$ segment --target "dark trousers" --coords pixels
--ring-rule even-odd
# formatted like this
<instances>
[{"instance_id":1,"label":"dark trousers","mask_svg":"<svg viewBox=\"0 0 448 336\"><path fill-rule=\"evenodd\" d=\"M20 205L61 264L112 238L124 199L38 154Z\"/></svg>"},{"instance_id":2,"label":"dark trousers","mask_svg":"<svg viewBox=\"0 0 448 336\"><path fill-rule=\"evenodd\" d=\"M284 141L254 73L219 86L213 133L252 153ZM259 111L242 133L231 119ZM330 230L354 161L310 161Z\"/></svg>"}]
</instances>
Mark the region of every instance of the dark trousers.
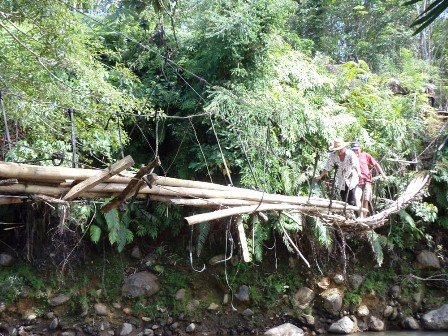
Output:
<instances>
[{"instance_id":1,"label":"dark trousers","mask_svg":"<svg viewBox=\"0 0 448 336\"><path fill-rule=\"evenodd\" d=\"M356 206L355 192L356 188L354 188L350 190L349 189L347 185L345 185L345 189L343 191L341 188L340 193L340 194L342 201L347 202L349 205Z\"/></svg>"},{"instance_id":2,"label":"dark trousers","mask_svg":"<svg viewBox=\"0 0 448 336\"><path fill-rule=\"evenodd\" d=\"M429 97L429 105L432 107L434 107L435 103L435 98L433 97Z\"/></svg>"}]
</instances>

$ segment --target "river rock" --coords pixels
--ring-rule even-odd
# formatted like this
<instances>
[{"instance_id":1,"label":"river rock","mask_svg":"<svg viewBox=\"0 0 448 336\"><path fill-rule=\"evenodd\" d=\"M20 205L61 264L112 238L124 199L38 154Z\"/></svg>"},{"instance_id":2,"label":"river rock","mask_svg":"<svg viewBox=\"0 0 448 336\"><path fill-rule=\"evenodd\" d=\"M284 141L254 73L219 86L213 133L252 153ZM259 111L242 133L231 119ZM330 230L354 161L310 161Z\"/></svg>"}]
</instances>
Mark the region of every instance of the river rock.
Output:
<instances>
[{"instance_id":1,"label":"river rock","mask_svg":"<svg viewBox=\"0 0 448 336\"><path fill-rule=\"evenodd\" d=\"M355 290L359 289L364 279L364 277L358 274L352 274L354 275L350 275L348 279L350 287Z\"/></svg>"},{"instance_id":2,"label":"river rock","mask_svg":"<svg viewBox=\"0 0 448 336\"><path fill-rule=\"evenodd\" d=\"M175 300L182 300L184 299L186 294L186 290L182 288L183 289L179 289L176 293L175 296Z\"/></svg>"},{"instance_id":3,"label":"river rock","mask_svg":"<svg viewBox=\"0 0 448 336\"><path fill-rule=\"evenodd\" d=\"M131 257L134 259L138 259L138 260L142 258L142 254L140 248L138 246L134 246L131 252Z\"/></svg>"},{"instance_id":4,"label":"river rock","mask_svg":"<svg viewBox=\"0 0 448 336\"><path fill-rule=\"evenodd\" d=\"M401 294L401 287L398 285L394 285L389 289L388 294L392 299L394 299L398 298Z\"/></svg>"},{"instance_id":5,"label":"river rock","mask_svg":"<svg viewBox=\"0 0 448 336\"><path fill-rule=\"evenodd\" d=\"M336 274L333 278L334 283L338 285L341 285L344 281L345 280L343 275L339 274Z\"/></svg>"},{"instance_id":6,"label":"river rock","mask_svg":"<svg viewBox=\"0 0 448 336\"><path fill-rule=\"evenodd\" d=\"M325 290L329 288L330 284L330 279L327 277L323 277L317 284L319 288L320 288Z\"/></svg>"},{"instance_id":7,"label":"river rock","mask_svg":"<svg viewBox=\"0 0 448 336\"><path fill-rule=\"evenodd\" d=\"M71 299L70 295L66 294L62 294L62 295L57 296L49 299L48 302L49 305L52 306L58 306L63 304Z\"/></svg>"},{"instance_id":8,"label":"river rock","mask_svg":"<svg viewBox=\"0 0 448 336\"><path fill-rule=\"evenodd\" d=\"M340 334L348 334L352 333L356 330L354 321L347 316L345 316L339 320L331 325L328 331L331 333Z\"/></svg>"},{"instance_id":9,"label":"river rock","mask_svg":"<svg viewBox=\"0 0 448 336\"><path fill-rule=\"evenodd\" d=\"M123 324L119 333L119 336L126 336L132 333L133 329L133 325L129 323L123 323Z\"/></svg>"},{"instance_id":10,"label":"river rock","mask_svg":"<svg viewBox=\"0 0 448 336\"><path fill-rule=\"evenodd\" d=\"M212 304L211 302L207 309L211 311L215 311L219 309L221 307L217 304L212 302Z\"/></svg>"},{"instance_id":11,"label":"river rock","mask_svg":"<svg viewBox=\"0 0 448 336\"><path fill-rule=\"evenodd\" d=\"M244 310L241 314L244 316L249 317L253 315L255 313L249 308L248 308Z\"/></svg>"},{"instance_id":12,"label":"river rock","mask_svg":"<svg viewBox=\"0 0 448 336\"><path fill-rule=\"evenodd\" d=\"M189 333L194 333L195 329L196 329L196 325L193 323L189 324L186 328L186 332Z\"/></svg>"},{"instance_id":13,"label":"river rock","mask_svg":"<svg viewBox=\"0 0 448 336\"><path fill-rule=\"evenodd\" d=\"M96 314L102 316L104 316L108 314L108 309L106 305L102 303L96 303L94 306Z\"/></svg>"},{"instance_id":14,"label":"river rock","mask_svg":"<svg viewBox=\"0 0 448 336\"><path fill-rule=\"evenodd\" d=\"M315 295L314 291L307 287L302 287L294 294L293 299L293 305L299 308L300 309L304 309L308 307L314 299Z\"/></svg>"},{"instance_id":15,"label":"river rock","mask_svg":"<svg viewBox=\"0 0 448 336\"><path fill-rule=\"evenodd\" d=\"M384 329L384 322L380 319L374 316L370 316L368 323L368 327L370 331L383 331Z\"/></svg>"},{"instance_id":16,"label":"river rock","mask_svg":"<svg viewBox=\"0 0 448 336\"><path fill-rule=\"evenodd\" d=\"M238 294L236 296L239 301L245 302L249 301L249 287L245 285L241 285L243 286L240 286Z\"/></svg>"},{"instance_id":17,"label":"river rock","mask_svg":"<svg viewBox=\"0 0 448 336\"><path fill-rule=\"evenodd\" d=\"M157 276L149 272L145 271L143 272L139 272L131 275L126 279L124 284L122 287L122 296L126 297L135 298L142 296L150 296L156 293L160 290L160 285Z\"/></svg>"},{"instance_id":18,"label":"river rock","mask_svg":"<svg viewBox=\"0 0 448 336\"><path fill-rule=\"evenodd\" d=\"M424 329L433 330L447 330L448 328L448 304L445 304L440 308L436 310L431 311L422 316L421 320L422 326L423 324Z\"/></svg>"},{"instance_id":19,"label":"river rock","mask_svg":"<svg viewBox=\"0 0 448 336\"><path fill-rule=\"evenodd\" d=\"M263 334L266 336L302 336L304 335L304 331L300 328L290 323L286 323L268 330Z\"/></svg>"},{"instance_id":20,"label":"river rock","mask_svg":"<svg viewBox=\"0 0 448 336\"><path fill-rule=\"evenodd\" d=\"M364 317L368 316L370 312L369 311L368 307L365 305L361 305L357 307L356 311L356 315L360 317Z\"/></svg>"},{"instance_id":21,"label":"river rock","mask_svg":"<svg viewBox=\"0 0 448 336\"><path fill-rule=\"evenodd\" d=\"M325 291L320 294L324 301L324 309L329 313L335 316L338 315L342 307L343 299L341 292L336 288L332 288Z\"/></svg>"},{"instance_id":22,"label":"river rock","mask_svg":"<svg viewBox=\"0 0 448 336\"><path fill-rule=\"evenodd\" d=\"M422 269L440 269L441 267L440 262L436 255L432 252L426 250L421 252L417 255L417 260Z\"/></svg>"},{"instance_id":23,"label":"river rock","mask_svg":"<svg viewBox=\"0 0 448 336\"><path fill-rule=\"evenodd\" d=\"M393 307L389 305L387 306L386 306L383 312L383 316L386 318L387 318L391 317L394 311L394 307Z\"/></svg>"},{"instance_id":24,"label":"river rock","mask_svg":"<svg viewBox=\"0 0 448 336\"><path fill-rule=\"evenodd\" d=\"M405 317L402 322L402 325L404 329L411 330L419 330L420 328L420 326L418 322L415 318L411 317Z\"/></svg>"},{"instance_id":25,"label":"river rock","mask_svg":"<svg viewBox=\"0 0 448 336\"><path fill-rule=\"evenodd\" d=\"M13 264L14 260L13 256L10 255L5 253L1 253L0 256L0 266L11 266Z\"/></svg>"}]
</instances>

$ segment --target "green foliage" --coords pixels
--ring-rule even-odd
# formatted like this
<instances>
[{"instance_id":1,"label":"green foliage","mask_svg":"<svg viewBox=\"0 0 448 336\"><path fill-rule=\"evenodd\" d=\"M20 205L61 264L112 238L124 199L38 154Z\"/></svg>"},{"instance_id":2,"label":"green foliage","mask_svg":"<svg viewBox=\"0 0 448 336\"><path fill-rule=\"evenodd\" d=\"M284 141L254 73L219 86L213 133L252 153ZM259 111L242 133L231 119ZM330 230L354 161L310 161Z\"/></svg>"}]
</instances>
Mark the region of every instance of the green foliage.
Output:
<instances>
[{"instance_id":1,"label":"green foliage","mask_svg":"<svg viewBox=\"0 0 448 336\"><path fill-rule=\"evenodd\" d=\"M198 225L198 228L199 232L197 236L197 249L196 247L197 252L196 253L198 257L199 257L202 251L209 233L211 225L210 223L206 222L207 223L202 223Z\"/></svg>"},{"instance_id":2,"label":"green foliage","mask_svg":"<svg viewBox=\"0 0 448 336\"><path fill-rule=\"evenodd\" d=\"M419 229L416 225L414 220L410 214L404 210L399 211L398 215L402 222L392 222L391 230L388 239L392 245L396 245L401 250L408 248L412 249L415 243L424 236L423 227Z\"/></svg>"},{"instance_id":3,"label":"green foliage","mask_svg":"<svg viewBox=\"0 0 448 336\"><path fill-rule=\"evenodd\" d=\"M388 285L396 280L396 276L395 271L391 268L375 268L377 269L370 270L367 274L359 290L362 295L367 294L376 293L374 294L380 297L386 297L388 289L389 289Z\"/></svg>"},{"instance_id":4,"label":"green foliage","mask_svg":"<svg viewBox=\"0 0 448 336\"><path fill-rule=\"evenodd\" d=\"M434 205L426 202L417 202L419 203L414 202L411 206L412 211L414 212L416 216L420 217L424 221L428 223L431 223L436 221L438 212L438 208Z\"/></svg>"},{"instance_id":5,"label":"green foliage","mask_svg":"<svg viewBox=\"0 0 448 336\"><path fill-rule=\"evenodd\" d=\"M320 245L326 247L328 250L331 246L333 241L333 237L331 234L331 232L327 226L318 218L309 218L308 220L313 226L313 232L317 239Z\"/></svg>"},{"instance_id":6,"label":"green foliage","mask_svg":"<svg viewBox=\"0 0 448 336\"><path fill-rule=\"evenodd\" d=\"M361 304L362 302L362 298L360 294L356 292L352 291L349 291L344 293L343 301L345 305L346 305L349 307L353 307L353 308Z\"/></svg>"},{"instance_id":7,"label":"green foliage","mask_svg":"<svg viewBox=\"0 0 448 336\"><path fill-rule=\"evenodd\" d=\"M34 291L38 291L42 289L44 285L43 281L36 272L36 270L29 265L25 264L20 264L16 263L9 267L4 267L0 268L0 283L2 284L0 287L0 295L6 302L11 303L18 299L22 295L24 286L28 286Z\"/></svg>"},{"instance_id":8,"label":"green foliage","mask_svg":"<svg viewBox=\"0 0 448 336\"><path fill-rule=\"evenodd\" d=\"M183 272L178 272L173 269L170 269L159 277L162 290L154 295L151 299L151 304L146 305L141 302L137 301L134 307L134 313L144 316L150 316L154 318L161 318L166 317L166 314L172 314L177 315L186 313L190 315L194 312L188 310L186 305L191 299L191 293L187 290L185 298L182 300L173 300L173 298L179 289L187 289L191 286L189 285L196 280L196 274L187 274Z\"/></svg>"},{"instance_id":9,"label":"green foliage","mask_svg":"<svg viewBox=\"0 0 448 336\"><path fill-rule=\"evenodd\" d=\"M249 287L250 293L250 297L254 305L267 309L271 309L275 306L283 302L281 298L285 295L293 295L297 290L303 286L304 280L300 274L299 270L289 267L284 263L279 264L279 269L275 270L266 269L262 270L256 266L243 263L239 263L230 270L229 278L231 287L237 289L242 285L254 284ZM225 283L225 279L221 280Z\"/></svg>"},{"instance_id":10,"label":"green foliage","mask_svg":"<svg viewBox=\"0 0 448 336\"><path fill-rule=\"evenodd\" d=\"M383 249L387 244L387 238L381 235L380 235L373 231L369 231L367 234L367 237L370 244L375 257L375 259L379 267L383 264L384 258Z\"/></svg>"},{"instance_id":11,"label":"green foliage","mask_svg":"<svg viewBox=\"0 0 448 336\"><path fill-rule=\"evenodd\" d=\"M271 229L269 225L265 225L259 221L258 216L251 216L250 222L251 226L251 233L247 240L249 252L252 256L252 259L256 261L261 261L263 258L264 245L271 237Z\"/></svg>"}]
</instances>

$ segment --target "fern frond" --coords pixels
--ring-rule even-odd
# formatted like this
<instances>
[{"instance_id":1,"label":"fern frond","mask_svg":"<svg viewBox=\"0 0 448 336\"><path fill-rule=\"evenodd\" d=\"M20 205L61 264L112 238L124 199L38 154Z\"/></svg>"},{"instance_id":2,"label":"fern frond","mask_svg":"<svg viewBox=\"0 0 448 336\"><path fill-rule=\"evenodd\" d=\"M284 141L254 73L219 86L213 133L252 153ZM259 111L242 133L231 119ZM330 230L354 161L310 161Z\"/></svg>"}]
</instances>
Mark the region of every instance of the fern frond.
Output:
<instances>
[{"instance_id":1,"label":"fern frond","mask_svg":"<svg viewBox=\"0 0 448 336\"><path fill-rule=\"evenodd\" d=\"M211 225L209 222L205 222L198 225L198 229L199 231L197 239L197 243L196 247L197 253L197 257L199 257L202 251L205 244L207 238L209 234Z\"/></svg>"},{"instance_id":2,"label":"fern frond","mask_svg":"<svg viewBox=\"0 0 448 336\"><path fill-rule=\"evenodd\" d=\"M314 233L317 238L319 243L321 246L325 246L326 248L330 248L332 244L333 240L329 230L327 226L325 226L323 222L318 218L313 218L312 221L314 221Z\"/></svg>"},{"instance_id":3,"label":"fern frond","mask_svg":"<svg viewBox=\"0 0 448 336\"><path fill-rule=\"evenodd\" d=\"M385 237L380 235L373 231L371 231L367 233L367 237L370 244L375 257L375 259L378 265L381 266L384 260L383 247L384 246L385 246L387 241Z\"/></svg>"}]
</instances>

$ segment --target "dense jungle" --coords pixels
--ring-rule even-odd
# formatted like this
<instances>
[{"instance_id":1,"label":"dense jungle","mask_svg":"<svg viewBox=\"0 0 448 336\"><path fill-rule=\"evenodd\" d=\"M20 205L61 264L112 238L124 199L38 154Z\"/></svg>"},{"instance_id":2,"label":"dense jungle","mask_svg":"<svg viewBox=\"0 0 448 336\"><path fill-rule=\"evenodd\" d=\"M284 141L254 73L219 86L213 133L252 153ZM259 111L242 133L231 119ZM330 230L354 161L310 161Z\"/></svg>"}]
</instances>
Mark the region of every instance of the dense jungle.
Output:
<instances>
[{"instance_id":1,"label":"dense jungle","mask_svg":"<svg viewBox=\"0 0 448 336\"><path fill-rule=\"evenodd\" d=\"M448 331L448 133L448 54L446 0L312 0L0 0L0 167L0 208L0 335L287 335L346 334L371 331ZM416 176L431 176L425 187L378 226L360 230L329 221L326 217L287 209L247 213L190 225L184 219L211 209L164 202L162 197L130 195L108 213L101 208L113 200L110 196L75 197L69 201L9 190L11 176L20 170L13 164L101 171L130 155L134 162L125 172L138 175L142 168L158 161L138 182L147 181L147 173L184 180L239 188L241 194L252 192L339 201L332 171L322 181L316 179L324 167L335 138L356 141L379 162L387 178L374 180L370 215L390 208ZM44 190L43 183L37 183L34 190Z\"/></svg>"}]
</instances>

